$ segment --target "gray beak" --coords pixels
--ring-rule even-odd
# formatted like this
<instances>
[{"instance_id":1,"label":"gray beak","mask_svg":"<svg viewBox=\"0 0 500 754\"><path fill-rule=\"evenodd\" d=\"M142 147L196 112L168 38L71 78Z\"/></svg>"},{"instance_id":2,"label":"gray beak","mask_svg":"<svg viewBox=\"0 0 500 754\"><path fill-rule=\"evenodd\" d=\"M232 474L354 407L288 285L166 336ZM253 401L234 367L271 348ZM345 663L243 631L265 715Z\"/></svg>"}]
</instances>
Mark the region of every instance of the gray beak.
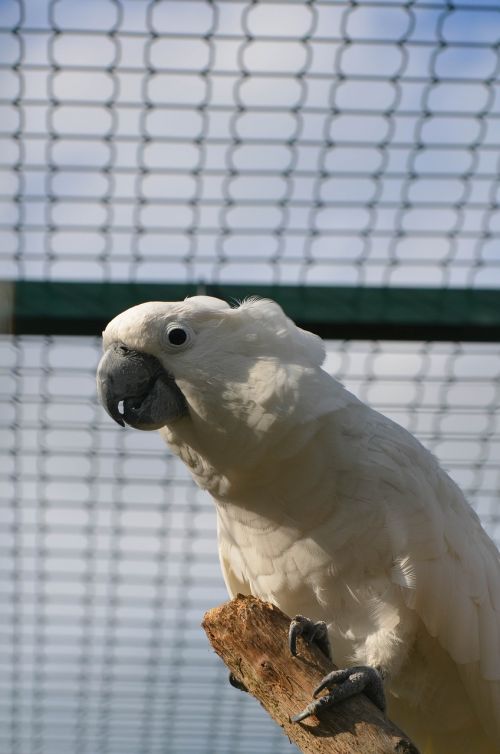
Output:
<instances>
[{"instance_id":1,"label":"gray beak","mask_svg":"<svg viewBox=\"0 0 500 754\"><path fill-rule=\"evenodd\" d=\"M188 413L186 400L174 380L164 369L158 360L154 356L129 349L115 342L108 348L100 361L97 372L97 390L99 399L108 414L121 426L129 425L137 429L146 430L156 430Z\"/></svg>"}]
</instances>

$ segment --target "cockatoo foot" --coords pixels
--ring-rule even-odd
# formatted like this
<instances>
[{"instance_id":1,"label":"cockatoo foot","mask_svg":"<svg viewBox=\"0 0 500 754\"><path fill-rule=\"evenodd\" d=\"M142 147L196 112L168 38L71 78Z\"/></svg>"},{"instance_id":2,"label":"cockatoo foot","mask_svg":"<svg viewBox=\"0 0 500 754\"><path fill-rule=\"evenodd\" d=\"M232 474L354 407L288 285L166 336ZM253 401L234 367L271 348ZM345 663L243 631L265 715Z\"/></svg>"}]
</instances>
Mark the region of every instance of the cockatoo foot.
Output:
<instances>
[{"instance_id":1,"label":"cockatoo foot","mask_svg":"<svg viewBox=\"0 0 500 754\"><path fill-rule=\"evenodd\" d=\"M382 676L378 669L368 666L355 666L350 668L333 671L325 676L313 693L314 700L303 711L291 718L292 722L299 722L327 707L332 706L338 702L356 694L363 692L369 697L374 704L384 711L386 704ZM311 643L315 643L328 658L333 659L328 635L326 622L320 621L315 622L301 615L296 615L291 622L289 630L289 645L292 656L297 656L297 638L301 636ZM326 688L330 692L318 698L318 694Z\"/></svg>"},{"instance_id":2,"label":"cockatoo foot","mask_svg":"<svg viewBox=\"0 0 500 754\"><path fill-rule=\"evenodd\" d=\"M290 651L293 656L297 656L297 638L301 636L310 643L314 643L331 661L332 657L328 635L327 624L323 621L319 621L315 622L301 615L296 615L292 620L290 624L288 638Z\"/></svg>"},{"instance_id":3,"label":"cockatoo foot","mask_svg":"<svg viewBox=\"0 0 500 754\"><path fill-rule=\"evenodd\" d=\"M385 713L385 695L381 673L375 667L365 666L355 666L350 668L339 670L335 670L325 676L321 682L313 692L314 700L301 712L291 718L291 722L299 722L312 715L316 715L320 710L332 706L341 701L362 692L378 707ZM330 692L318 698L319 693L326 688Z\"/></svg>"}]
</instances>

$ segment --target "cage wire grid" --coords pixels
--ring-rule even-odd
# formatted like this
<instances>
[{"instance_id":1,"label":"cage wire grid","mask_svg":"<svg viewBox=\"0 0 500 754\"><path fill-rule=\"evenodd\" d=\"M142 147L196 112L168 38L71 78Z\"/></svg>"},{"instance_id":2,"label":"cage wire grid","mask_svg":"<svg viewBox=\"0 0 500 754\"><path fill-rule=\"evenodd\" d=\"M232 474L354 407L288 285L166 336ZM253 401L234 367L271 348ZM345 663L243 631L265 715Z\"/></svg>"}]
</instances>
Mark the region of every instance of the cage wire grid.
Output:
<instances>
[{"instance_id":1,"label":"cage wire grid","mask_svg":"<svg viewBox=\"0 0 500 754\"><path fill-rule=\"evenodd\" d=\"M0 260L3 278L40 280L273 282L305 285L324 284L499 287L500 267L498 185L500 12L497 1L457 2L387 0L284 2L93 0L0 1ZM203 611L226 598L217 560L213 507L154 434L120 430L96 405L94 379L100 348L97 337L3 337L0 342L1 457L0 688L0 754L117 754L286 752L293 749L252 700L228 686L225 670L211 652L199 626ZM496 542L500 544L500 348L499 344L330 341L326 367L362 398L416 433L458 481Z\"/></svg>"},{"instance_id":2,"label":"cage wire grid","mask_svg":"<svg viewBox=\"0 0 500 754\"><path fill-rule=\"evenodd\" d=\"M4 0L0 6L2 173L1 207L2 259L10 277L73 279L77 264L80 277L93 280L188 279L275 281L285 283L409 284L490 286L499 280L498 136L500 123L498 89L500 11L495 0L474 3L367 0L363 2L237 2L233 0L168 2L45 0L33 3Z\"/></svg>"}]
</instances>

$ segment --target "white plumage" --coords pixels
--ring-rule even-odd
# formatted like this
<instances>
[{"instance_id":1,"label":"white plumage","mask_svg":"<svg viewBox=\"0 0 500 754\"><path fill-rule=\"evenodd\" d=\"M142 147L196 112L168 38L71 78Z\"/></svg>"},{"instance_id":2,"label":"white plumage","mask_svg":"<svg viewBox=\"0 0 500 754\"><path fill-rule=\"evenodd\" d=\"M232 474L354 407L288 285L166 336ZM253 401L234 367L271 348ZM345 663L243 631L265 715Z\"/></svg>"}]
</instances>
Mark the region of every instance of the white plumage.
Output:
<instances>
[{"instance_id":1,"label":"white plumage","mask_svg":"<svg viewBox=\"0 0 500 754\"><path fill-rule=\"evenodd\" d=\"M296 327L273 301L249 300L235 309L212 297L195 297L180 303L151 303L132 308L114 319L103 334L106 349L114 342L156 357L174 380L187 402L188 414L160 428L160 434L189 468L198 485L210 492L216 502L220 559L229 594L250 593L272 602L291 615L298 613L327 621L335 662L341 667L353 664L380 665L386 672L389 715L411 735L424 754L499 754L500 746L500 555L461 493L427 450L404 429L362 403L321 368L325 350L319 338ZM190 336L180 347L169 344L164 335L173 322Z\"/></svg>"}]
</instances>

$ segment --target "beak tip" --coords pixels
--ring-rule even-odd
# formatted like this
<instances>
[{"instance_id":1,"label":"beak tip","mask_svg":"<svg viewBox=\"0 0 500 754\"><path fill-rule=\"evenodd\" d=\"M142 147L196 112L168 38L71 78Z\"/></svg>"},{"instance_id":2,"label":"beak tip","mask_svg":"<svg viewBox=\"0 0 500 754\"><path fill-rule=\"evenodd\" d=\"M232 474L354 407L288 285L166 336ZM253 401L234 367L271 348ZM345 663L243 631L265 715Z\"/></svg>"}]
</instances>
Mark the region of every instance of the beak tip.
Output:
<instances>
[{"instance_id":1,"label":"beak tip","mask_svg":"<svg viewBox=\"0 0 500 754\"><path fill-rule=\"evenodd\" d=\"M105 404L103 404L105 409L109 415L116 423L122 427L126 426L122 415L119 410L118 406L118 402L113 400Z\"/></svg>"},{"instance_id":2,"label":"beak tip","mask_svg":"<svg viewBox=\"0 0 500 754\"><path fill-rule=\"evenodd\" d=\"M98 372L97 379L97 392L99 401L106 412L116 423L125 428L125 423L118 409L118 400L116 400L113 394L112 386L109 381Z\"/></svg>"}]
</instances>

